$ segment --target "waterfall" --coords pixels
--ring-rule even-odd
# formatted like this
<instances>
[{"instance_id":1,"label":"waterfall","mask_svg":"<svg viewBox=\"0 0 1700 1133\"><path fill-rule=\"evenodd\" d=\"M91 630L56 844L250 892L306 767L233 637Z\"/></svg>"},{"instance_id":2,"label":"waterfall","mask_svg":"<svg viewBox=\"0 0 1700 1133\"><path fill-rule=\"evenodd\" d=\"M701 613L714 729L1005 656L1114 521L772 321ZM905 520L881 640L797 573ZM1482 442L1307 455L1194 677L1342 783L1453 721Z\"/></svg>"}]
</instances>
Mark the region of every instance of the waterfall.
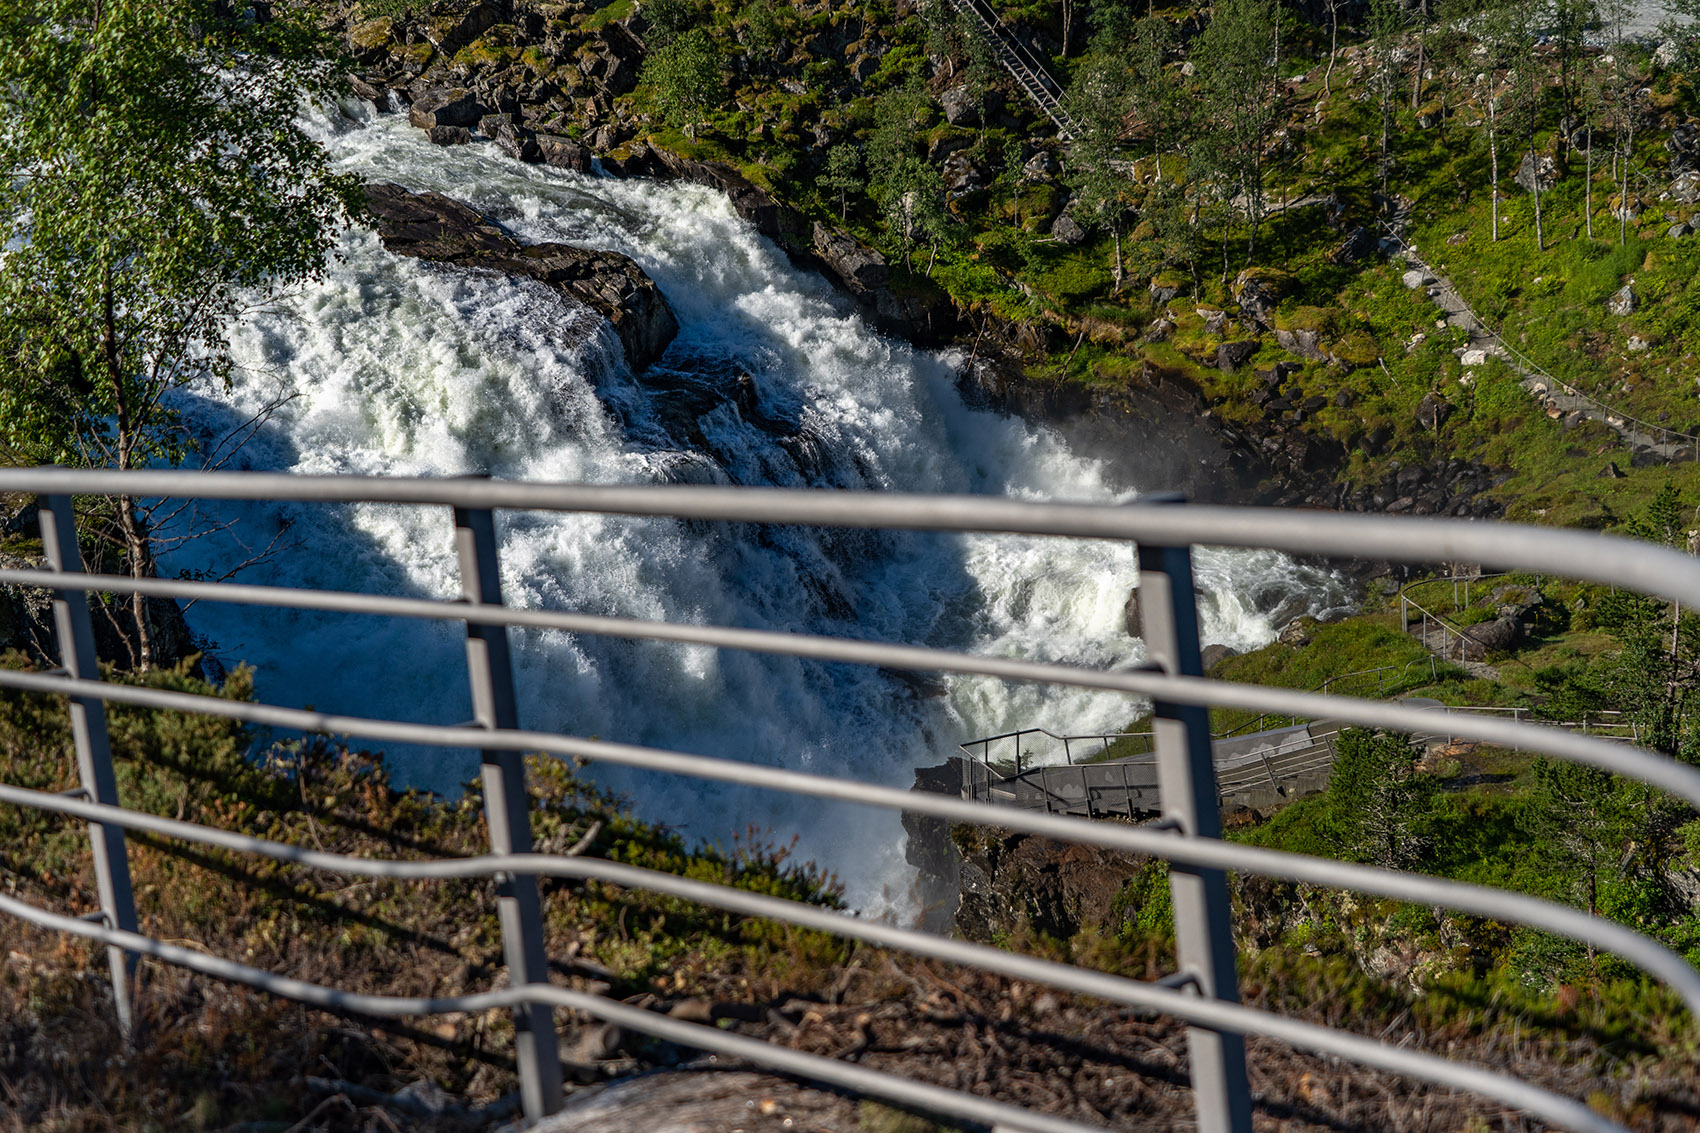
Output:
<instances>
[{"instance_id":1,"label":"waterfall","mask_svg":"<svg viewBox=\"0 0 1700 1133\"><path fill-rule=\"evenodd\" d=\"M608 483L689 482L987 494L1034 500L1120 501L1163 484L1118 484L1044 428L968 407L955 388L962 357L915 349L874 332L848 302L740 220L720 193L698 186L584 176L513 162L489 144L437 149L400 117L324 110L310 124L342 168L467 200L526 240L560 240L629 254L660 284L682 323L678 340L649 373L632 375L607 325L538 285L391 257L369 230L348 231L326 278L264 306L231 329L240 367L231 391L188 391L176 404L206 450L242 421L262 419L229 466L297 472L492 477ZM1122 606L1136 570L1129 546L1099 542L699 524L611 517L503 513L499 520L505 599L517 605L862 637L1106 667L1139 661L1142 647L1122 630ZM920 680L868 668L674 645L523 631L513 634L522 724L908 787L913 767L940 762L963 739L1033 725L1078 732L1117 729L1141 708L1124 696L954 677ZM471 717L459 625L197 605L189 617L224 662L256 664L261 696L275 702L449 724ZM215 504L182 517L214 532L165 551L161 573L222 571L258 556L241 581L451 598L459 591L447 508ZM753 823L838 871L856 908L903 916L910 902L898 816L765 792L604 767L588 773L632 799L639 814L724 845ZM1270 641L1275 599L1301 593L1315 610L1343 600L1333 576L1275 554L1203 550L1197 558L1205 639L1247 649ZM450 792L477 773L475 753L391 749L398 781Z\"/></svg>"}]
</instances>

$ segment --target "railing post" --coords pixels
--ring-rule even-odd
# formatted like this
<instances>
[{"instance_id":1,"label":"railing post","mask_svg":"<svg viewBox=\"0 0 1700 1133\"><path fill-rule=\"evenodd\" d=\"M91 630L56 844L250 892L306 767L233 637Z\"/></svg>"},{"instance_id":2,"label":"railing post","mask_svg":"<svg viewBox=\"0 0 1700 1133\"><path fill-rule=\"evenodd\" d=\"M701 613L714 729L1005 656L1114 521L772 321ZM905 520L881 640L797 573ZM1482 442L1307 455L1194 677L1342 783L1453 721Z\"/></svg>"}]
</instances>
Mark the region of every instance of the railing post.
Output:
<instances>
[{"instance_id":1,"label":"railing post","mask_svg":"<svg viewBox=\"0 0 1700 1133\"><path fill-rule=\"evenodd\" d=\"M1220 804L1210 742L1208 708L1157 701L1153 705L1156 758L1162 816L1174 824L1180 838L1219 838L1221 833ZM1238 1002L1236 964L1226 872L1172 863L1171 888L1178 957L1182 971L1192 975L1202 996ZM1147 654L1170 676L1202 677L1196 601L1190 548L1139 544L1142 631ZM1250 1133L1251 1116L1243 1037L1194 1025L1188 1029L1190 1066L1200 1133Z\"/></svg>"},{"instance_id":2,"label":"railing post","mask_svg":"<svg viewBox=\"0 0 1700 1133\"><path fill-rule=\"evenodd\" d=\"M70 697L69 711L81 785L91 803L119 806L104 706L100 697ZM100 909L109 928L134 933L138 927L123 827L92 821L88 827ZM67 587L55 589L52 600L61 666L72 679L100 679L86 591ZM40 524L44 555L51 570L69 574L83 572L70 495L44 496L40 503ZM121 1032L128 1040L133 1034L134 1023L130 987L137 959L116 946L107 948L115 1007Z\"/></svg>"},{"instance_id":3,"label":"railing post","mask_svg":"<svg viewBox=\"0 0 1700 1133\"><path fill-rule=\"evenodd\" d=\"M559 1109L562 1101L562 1075L552 1011L547 1005L531 1003L514 1007L515 1041L523 1110L528 1119L537 1120ZM535 874L512 874L500 879L498 909L510 986L549 983L538 880ZM475 719L485 729L518 729L517 705L507 627L468 623L466 648ZM498 854L528 853L533 849L523 756L519 751L481 751L485 812L492 851ZM454 515L463 600L470 605L502 605L493 511L456 507Z\"/></svg>"}]
</instances>

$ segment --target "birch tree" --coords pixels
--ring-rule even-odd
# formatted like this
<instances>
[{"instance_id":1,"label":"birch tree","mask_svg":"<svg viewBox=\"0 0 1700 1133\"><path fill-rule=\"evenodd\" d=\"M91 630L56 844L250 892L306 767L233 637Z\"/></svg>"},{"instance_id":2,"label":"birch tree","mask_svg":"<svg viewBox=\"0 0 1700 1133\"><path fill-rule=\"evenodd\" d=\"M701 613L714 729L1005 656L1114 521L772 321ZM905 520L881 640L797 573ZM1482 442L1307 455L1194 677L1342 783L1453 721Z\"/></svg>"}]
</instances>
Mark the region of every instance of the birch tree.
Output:
<instances>
[{"instance_id":1,"label":"birch tree","mask_svg":"<svg viewBox=\"0 0 1700 1133\"><path fill-rule=\"evenodd\" d=\"M183 385L208 379L228 385L234 367L227 328L269 290L321 275L341 224L359 207L359 180L333 172L325 152L295 124L300 101L336 90L338 69L320 53L317 34L284 19L241 18L209 0L0 0L0 367L0 430L5 446L27 458L127 469L180 460L187 451L166 396ZM131 497L118 497L113 518L131 575L155 573L146 511ZM155 663L146 602L135 596L135 663L144 670Z\"/></svg>"}]
</instances>

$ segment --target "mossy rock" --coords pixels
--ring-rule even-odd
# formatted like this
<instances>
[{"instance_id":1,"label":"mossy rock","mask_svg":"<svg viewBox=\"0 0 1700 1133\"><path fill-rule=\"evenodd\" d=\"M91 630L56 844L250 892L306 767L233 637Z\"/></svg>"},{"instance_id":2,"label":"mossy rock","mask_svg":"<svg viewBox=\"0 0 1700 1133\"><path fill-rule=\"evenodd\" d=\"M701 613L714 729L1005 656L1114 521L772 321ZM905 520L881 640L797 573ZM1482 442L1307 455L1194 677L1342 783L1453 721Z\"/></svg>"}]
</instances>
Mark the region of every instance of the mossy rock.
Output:
<instances>
[{"instance_id":1,"label":"mossy rock","mask_svg":"<svg viewBox=\"0 0 1700 1133\"><path fill-rule=\"evenodd\" d=\"M1330 345L1329 352L1334 358L1343 363L1355 367L1374 365L1382 356L1382 350L1373 336L1363 332L1354 332L1345 335Z\"/></svg>"},{"instance_id":2,"label":"mossy rock","mask_svg":"<svg viewBox=\"0 0 1700 1133\"><path fill-rule=\"evenodd\" d=\"M351 28L348 34L348 43L356 52L367 52L382 49L390 42L393 28L393 20L389 17L380 17L362 22Z\"/></svg>"},{"instance_id":3,"label":"mossy rock","mask_svg":"<svg viewBox=\"0 0 1700 1133\"><path fill-rule=\"evenodd\" d=\"M556 70L556 64L542 48L534 45L526 48L520 53L519 60L529 71L539 78L546 78Z\"/></svg>"},{"instance_id":4,"label":"mossy rock","mask_svg":"<svg viewBox=\"0 0 1700 1133\"><path fill-rule=\"evenodd\" d=\"M622 21L631 16L636 9L636 0L614 0L616 1L586 16L580 24L581 29L587 31L599 30L610 23Z\"/></svg>"},{"instance_id":5,"label":"mossy rock","mask_svg":"<svg viewBox=\"0 0 1700 1133\"><path fill-rule=\"evenodd\" d=\"M1252 266L1241 271L1235 280L1236 289L1255 282L1276 299L1286 298L1296 289L1297 281L1291 272L1281 268L1265 266Z\"/></svg>"},{"instance_id":6,"label":"mossy rock","mask_svg":"<svg viewBox=\"0 0 1700 1133\"><path fill-rule=\"evenodd\" d=\"M409 71L424 71L436 56L435 48L428 42L421 41L413 44L392 43L389 48L390 54L396 65Z\"/></svg>"},{"instance_id":7,"label":"mossy rock","mask_svg":"<svg viewBox=\"0 0 1700 1133\"><path fill-rule=\"evenodd\" d=\"M1341 314L1338 308L1324 307L1297 306L1277 310L1275 314L1276 329L1289 331L1308 330L1325 337L1335 335L1340 330Z\"/></svg>"},{"instance_id":8,"label":"mossy rock","mask_svg":"<svg viewBox=\"0 0 1700 1133\"><path fill-rule=\"evenodd\" d=\"M456 65L469 70L484 68L499 68L508 66L519 60L520 52L513 46L485 39L480 39L460 50L453 58Z\"/></svg>"}]
</instances>

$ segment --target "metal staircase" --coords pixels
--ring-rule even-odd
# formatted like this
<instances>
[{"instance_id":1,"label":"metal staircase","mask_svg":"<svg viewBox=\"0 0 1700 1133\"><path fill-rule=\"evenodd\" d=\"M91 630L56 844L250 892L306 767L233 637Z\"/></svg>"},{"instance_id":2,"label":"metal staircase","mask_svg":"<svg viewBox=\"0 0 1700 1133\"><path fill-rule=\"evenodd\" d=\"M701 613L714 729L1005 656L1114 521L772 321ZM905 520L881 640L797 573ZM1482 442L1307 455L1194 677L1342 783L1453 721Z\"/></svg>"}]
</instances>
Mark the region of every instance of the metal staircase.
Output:
<instances>
[{"instance_id":1,"label":"metal staircase","mask_svg":"<svg viewBox=\"0 0 1700 1133\"><path fill-rule=\"evenodd\" d=\"M985 0L949 0L953 7L976 22L1002 65L1032 102L1055 124L1062 139L1070 143L1078 141L1083 132L1062 105L1063 89L1029 48L1024 45Z\"/></svg>"}]
</instances>

